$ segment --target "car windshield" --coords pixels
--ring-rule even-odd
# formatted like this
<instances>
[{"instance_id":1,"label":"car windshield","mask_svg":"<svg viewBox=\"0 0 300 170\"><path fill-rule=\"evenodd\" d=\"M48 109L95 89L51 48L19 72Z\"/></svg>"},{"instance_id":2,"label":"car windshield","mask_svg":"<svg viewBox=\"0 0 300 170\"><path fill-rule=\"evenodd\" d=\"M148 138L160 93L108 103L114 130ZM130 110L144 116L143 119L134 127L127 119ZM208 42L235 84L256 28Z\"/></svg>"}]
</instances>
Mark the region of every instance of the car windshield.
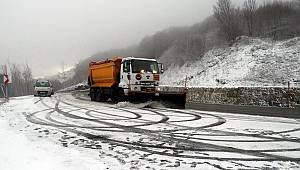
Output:
<instances>
[{"instance_id":1,"label":"car windshield","mask_svg":"<svg viewBox=\"0 0 300 170\"><path fill-rule=\"evenodd\" d=\"M145 72L158 73L159 69L158 71L158 63L156 61L142 60L132 60L132 72L135 73L141 73Z\"/></svg>"},{"instance_id":2,"label":"car windshield","mask_svg":"<svg viewBox=\"0 0 300 170\"><path fill-rule=\"evenodd\" d=\"M50 87L50 83L47 81L45 81L41 82L39 81L35 83L35 86L38 87Z\"/></svg>"}]
</instances>

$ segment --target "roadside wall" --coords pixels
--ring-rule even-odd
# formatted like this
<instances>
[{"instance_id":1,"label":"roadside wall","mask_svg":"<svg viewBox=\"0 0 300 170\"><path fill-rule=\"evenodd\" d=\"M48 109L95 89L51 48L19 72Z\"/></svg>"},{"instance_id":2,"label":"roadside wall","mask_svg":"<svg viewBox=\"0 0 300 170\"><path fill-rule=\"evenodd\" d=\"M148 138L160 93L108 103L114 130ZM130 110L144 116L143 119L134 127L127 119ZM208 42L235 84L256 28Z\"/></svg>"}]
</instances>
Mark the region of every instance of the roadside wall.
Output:
<instances>
[{"instance_id":1,"label":"roadside wall","mask_svg":"<svg viewBox=\"0 0 300 170\"><path fill-rule=\"evenodd\" d=\"M271 106L289 107L287 106L299 107L300 101L300 88L293 88L289 89L285 88L278 88L244 87L238 88L189 88L187 94L187 102L194 103L218 104L224 104L247 105Z\"/></svg>"}]
</instances>

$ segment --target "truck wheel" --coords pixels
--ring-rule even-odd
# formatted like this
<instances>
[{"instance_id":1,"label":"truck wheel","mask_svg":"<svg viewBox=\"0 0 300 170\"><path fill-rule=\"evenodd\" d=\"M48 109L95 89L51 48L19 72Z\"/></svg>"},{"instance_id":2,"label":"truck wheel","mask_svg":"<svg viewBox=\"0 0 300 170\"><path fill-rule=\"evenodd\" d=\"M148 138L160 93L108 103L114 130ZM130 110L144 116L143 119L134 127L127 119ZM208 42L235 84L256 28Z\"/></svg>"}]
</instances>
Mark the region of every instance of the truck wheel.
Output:
<instances>
[{"instance_id":1,"label":"truck wheel","mask_svg":"<svg viewBox=\"0 0 300 170\"><path fill-rule=\"evenodd\" d=\"M108 98L106 95L102 95L100 101L101 102L107 102Z\"/></svg>"},{"instance_id":2,"label":"truck wheel","mask_svg":"<svg viewBox=\"0 0 300 170\"><path fill-rule=\"evenodd\" d=\"M95 94L95 99L97 102L101 102L102 98L101 93L99 92Z\"/></svg>"},{"instance_id":3,"label":"truck wheel","mask_svg":"<svg viewBox=\"0 0 300 170\"><path fill-rule=\"evenodd\" d=\"M120 89L118 95L119 100L118 98L119 102L122 102L126 101L126 97L123 89Z\"/></svg>"},{"instance_id":4,"label":"truck wheel","mask_svg":"<svg viewBox=\"0 0 300 170\"><path fill-rule=\"evenodd\" d=\"M95 93L91 91L90 94L91 101L96 101Z\"/></svg>"},{"instance_id":5,"label":"truck wheel","mask_svg":"<svg viewBox=\"0 0 300 170\"><path fill-rule=\"evenodd\" d=\"M112 101L115 103L126 101L126 96L125 98L124 90L122 89L115 89L115 90L112 97Z\"/></svg>"}]
</instances>

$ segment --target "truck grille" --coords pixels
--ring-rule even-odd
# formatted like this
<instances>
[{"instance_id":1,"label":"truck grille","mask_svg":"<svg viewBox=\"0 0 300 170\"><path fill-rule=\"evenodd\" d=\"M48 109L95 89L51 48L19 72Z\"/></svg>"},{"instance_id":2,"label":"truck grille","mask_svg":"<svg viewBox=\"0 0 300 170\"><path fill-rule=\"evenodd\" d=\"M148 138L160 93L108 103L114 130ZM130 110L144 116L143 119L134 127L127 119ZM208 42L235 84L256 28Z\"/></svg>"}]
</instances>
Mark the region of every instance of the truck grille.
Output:
<instances>
[{"instance_id":1,"label":"truck grille","mask_svg":"<svg viewBox=\"0 0 300 170\"><path fill-rule=\"evenodd\" d=\"M154 81L140 81L140 84L143 85L154 85L155 84Z\"/></svg>"},{"instance_id":2,"label":"truck grille","mask_svg":"<svg viewBox=\"0 0 300 170\"><path fill-rule=\"evenodd\" d=\"M38 91L38 94L48 94L48 91Z\"/></svg>"},{"instance_id":3,"label":"truck grille","mask_svg":"<svg viewBox=\"0 0 300 170\"><path fill-rule=\"evenodd\" d=\"M141 91L146 92L155 92L155 87L141 87Z\"/></svg>"}]
</instances>

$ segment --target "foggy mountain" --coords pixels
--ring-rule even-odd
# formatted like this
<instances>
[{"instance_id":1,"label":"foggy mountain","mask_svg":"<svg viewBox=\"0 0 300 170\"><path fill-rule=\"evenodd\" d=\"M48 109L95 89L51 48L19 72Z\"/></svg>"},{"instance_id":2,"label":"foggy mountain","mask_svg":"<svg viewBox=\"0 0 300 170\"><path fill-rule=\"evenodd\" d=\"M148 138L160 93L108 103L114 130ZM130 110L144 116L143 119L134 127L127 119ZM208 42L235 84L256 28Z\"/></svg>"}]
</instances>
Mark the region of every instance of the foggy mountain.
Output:
<instances>
[{"instance_id":1,"label":"foggy mountain","mask_svg":"<svg viewBox=\"0 0 300 170\"><path fill-rule=\"evenodd\" d=\"M292 38L300 35L300 11L299 2L295 0L296 1L274 1L258 5L255 1L248 1L255 4L249 4L245 3L241 8L230 4L231 13L222 13L222 17L218 15L218 8L223 9L217 3L214 7L215 14L205 19L205 20L190 27L172 27L158 32L150 36L144 38L138 45L127 48L111 50L110 51L100 52L78 63L75 68L75 75L70 82L78 83L86 80L88 63L91 61L95 61L112 57L113 56L132 56L150 58L155 58L166 65L166 69L170 66L181 66L187 63L200 60L209 50L216 48L231 46L235 42L235 38L242 35L253 37L270 38L276 41ZM232 23L231 21L236 21Z\"/></svg>"},{"instance_id":2,"label":"foggy mountain","mask_svg":"<svg viewBox=\"0 0 300 170\"><path fill-rule=\"evenodd\" d=\"M191 26L179 27L172 27L159 31L152 35L143 38L138 44L125 48L114 49L105 51L101 51L77 63L71 71L45 78L51 79L56 90L86 81L89 62L101 60L117 56L130 56L150 58L154 58L159 60L159 62L164 63L166 69L171 68L181 68L191 63L199 63L199 67L202 62L207 62L203 58L209 56L209 61L213 62L218 61L218 56L210 55L208 51L228 48L237 42L237 38L241 36L255 37L257 39L269 39L275 42L288 39L295 37L300 36L300 2L296 0L288 1L272 1L267 3L259 4L252 0L239 7L234 5L228 0L219 0L214 7L214 15L209 16L204 20ZM32 84L34 81L32 71L28 64L21 65L12 64L10 68L13 84L13 96L31 94L32 90ZM219 2L228 3L229 10L224 11L222 4ZM267 65L264 69L268 70L271 65ZM214 68L218 70L223 68ZM186 77L180 77L181 80Z\"/></svg>"}]
</instances>

